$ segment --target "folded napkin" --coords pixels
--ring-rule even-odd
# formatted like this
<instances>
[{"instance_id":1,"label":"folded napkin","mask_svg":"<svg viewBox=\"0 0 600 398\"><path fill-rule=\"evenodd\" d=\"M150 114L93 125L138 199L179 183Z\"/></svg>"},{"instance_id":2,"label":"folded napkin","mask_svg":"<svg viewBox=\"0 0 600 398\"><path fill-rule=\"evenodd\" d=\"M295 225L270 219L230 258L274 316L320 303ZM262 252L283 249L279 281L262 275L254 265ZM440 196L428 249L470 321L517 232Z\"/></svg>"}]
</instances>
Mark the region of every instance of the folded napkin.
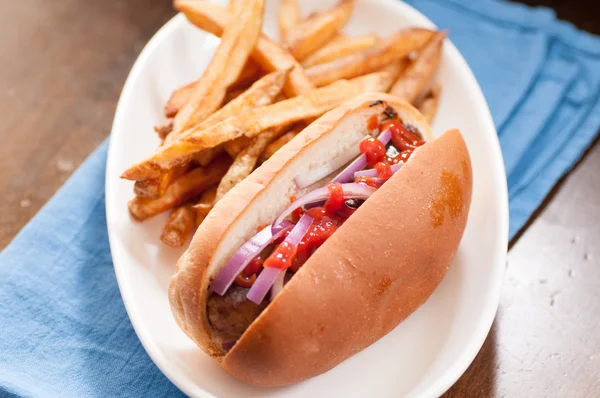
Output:
<instances>
[{"instance_id":1,"label":"folded napkin","mask_svg":"<svg viewBox=\"0 0 600 398\"><path fill-rule=\"evenodd\" d=\"M107 146L104 142L0 255L0 396L175 396L181 394L158 370L144 351L131 326L120 297L113 269L107 237L104 203L104 172ZM486 95L498 130L506 165L509 185L511 237L518 231L558 179L569 170L593 140L600 125L600 40L557 20L551 10L530 8L497 0L413 0L408 1L442 28L450 28L450 37L467 59Z\"/></svg>"},{"instance_id":2,"label":"folded napkin","mask_svg":"<svg viewBox=\"0 0 600 398\"><path fill-rule=\"evenodd\" d=\"M498 0L407 0L441 28L450 30L450 38L466 59L480 84L491 110L498 133L504 159L508 181L510 208L510 239L520 230L554 185L572 167L595 138L600 127L600 38L576 29L566 22L557 21L553 11L545 8L534 8Z\"/></svg>"}]
</instances>

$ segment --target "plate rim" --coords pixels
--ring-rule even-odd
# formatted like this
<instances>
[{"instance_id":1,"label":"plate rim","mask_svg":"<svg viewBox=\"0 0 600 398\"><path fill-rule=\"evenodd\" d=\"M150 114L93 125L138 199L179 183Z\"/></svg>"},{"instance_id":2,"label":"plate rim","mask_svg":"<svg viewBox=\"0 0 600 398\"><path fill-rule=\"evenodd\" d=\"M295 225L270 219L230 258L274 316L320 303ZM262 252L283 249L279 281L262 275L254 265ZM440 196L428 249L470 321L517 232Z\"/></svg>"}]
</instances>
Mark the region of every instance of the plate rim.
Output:
<instances>
[{"instance_id":1,"label":"plate rim","mask_svg":"<svg viewBox=\"0 0 600 398\"><path fill-rule=\"evenodd\" d=\"M133 300L124 285L123 267L117 265L116 254L122 250L117 234L110 226L114 216L111 206L105 205L110 250L118 286L123 303L134 330L143 347L153 362L170 381L185 394L190 396L215 397L204 389L199 396L197 389L199 386L182 376L156 345L155 341L143 330L141 322L134 308ZM469 88L478 99L476 113L482 115L487 128L496 133L491 147L495 156L491 163L495 186L501 192L499 211L500 230L496 237L495 248L504 248L501 259L496 258L494 262L506 263L508 247L509 216L508 201L508 190L505 169L499 141L491 113L482 91L471 69L462 55L449 38L446 45L447 57L452 58L460 64L460 68L468 78ZM495 266L490 269L490 273L496 273L490 285L491 300L486 306L493 308L484 312L477 328L460 356L453 361L454 365L433 383L427 386L419 395L425 397L442 395L463 375L481 349L490 331L499 306L505 271L505 266ZM155 49L177 29L187 21L182 13L177 13L156 31L138 55L127 77L119 96L111 129L110 138L125 115L122 109L122 104L129 95L130 87L138 77L141 70ZM119 171L113 169L115 150L112 150L114 140L110 139L108 147L105 180L105 198L111 198L113 190L112 174ZM397 7L403 13L416 14L428 25L437 28L431 20L411 5L397 0L377 0L388 7Z\"/></svg>"}]
</instances>

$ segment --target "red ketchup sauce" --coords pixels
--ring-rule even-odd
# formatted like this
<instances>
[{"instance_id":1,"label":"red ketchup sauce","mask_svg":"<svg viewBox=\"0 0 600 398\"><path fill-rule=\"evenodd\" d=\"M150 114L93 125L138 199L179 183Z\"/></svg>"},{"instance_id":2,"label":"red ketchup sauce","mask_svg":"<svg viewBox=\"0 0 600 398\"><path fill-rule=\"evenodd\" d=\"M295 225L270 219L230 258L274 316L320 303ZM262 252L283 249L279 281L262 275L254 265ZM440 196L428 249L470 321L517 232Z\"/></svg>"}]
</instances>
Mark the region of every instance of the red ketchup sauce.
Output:
<instances>
[{"instance_id":1,"label":"red ketchup sauce","mask_svg":"<svg viewBox=\"0 0 600 398\"><path fill-rule=\"evenodd\" d=\"M386 147L377 139L373 137L366 137L360 144L359 148L361 153L366 156L368 165L372 167L377 163L385 159L386 155Z\"/></svg>"},{"instance_id":2,"label":"red ketchup sauce","mask_svg":"<svg viewBox=\"0 0 600 398\"><path fill-rule=\"evenodd\" d=\"M263 267L271 267L288 270L295 273L308 259L356 210L361 202L345 199L341 184L334 182L328 184L329 198L323 206L314 207L307 210L299 208L292 213L291 218L293 222L297 222L304 213L310 215L314 220L308 231L297 246L284 241L291 229L274 241L272 246L273 250L269 256L265 259L260 255L253 259L234 281L237 285L250 288ZM398 119L392 119L380 124L378 115L372 115L367 122L368 130L375 130L384 131L389 128L392 132L391 145L396 150L390 151L377 139L370 136L364 139L359 146L360 152L367 157L368 168L374 168L377 173L377 177L360 176L355 179L355 183L362 183L377 188L381 187L385 181L392 176L391 166L400 163L405 163L416 149L425 143L415 129L405 125Z\"/></svg>"},{"instance_id":3,"label":"red ketchup sauce","mask_svg":"<svg viewBox=\"0 0 600 398\"><path fill-rule=\"evenodd\" d=\"M271 267L281 269L288 269L292 264L296 256L297 252L297 247L285 241L281 242L277 247L267 259L264 263L264 267Z\"/></svg>"},{"instance_id":4,"label":"red ketchup sauce","mask_svg":"<svg viewBox=\"0 0 600 398\"><path fill-rule=\"evenodd\" d=\"M260 254L254 258L235 279L233 282L239 286L248 288L252 286L256 279L256 275L260 272L263 266L263 259Z\"/></svg>"}]
</instances>

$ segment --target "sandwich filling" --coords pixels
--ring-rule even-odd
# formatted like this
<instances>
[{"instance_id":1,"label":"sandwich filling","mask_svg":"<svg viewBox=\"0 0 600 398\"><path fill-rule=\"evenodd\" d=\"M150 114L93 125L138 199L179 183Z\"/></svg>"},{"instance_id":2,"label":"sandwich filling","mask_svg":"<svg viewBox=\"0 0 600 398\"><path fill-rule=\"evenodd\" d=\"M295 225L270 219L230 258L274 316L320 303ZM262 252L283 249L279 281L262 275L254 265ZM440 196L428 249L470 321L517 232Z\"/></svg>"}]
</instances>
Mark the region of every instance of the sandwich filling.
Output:
<instances>
[{"instance_id":1,"label":"sandwich filling","mask_svg":"<svg viewBox=\"0 0 600 398\"><path fill-rule=\"evenodd\" d=\"M208 320L222 342L225 351L231 348L249 326L267 306L267 294L272 301L284 286L312 255L366 200L408 161L414 151L425 143L422 135L415 127L402 121L392 107L386 106L382 114L374 114L368 119L366 128L373 134L365 137L359 144L360 155L348 165L325 186L314 190L298 199L292 198L292 203L272 224L263 228L237 251L229 260L211 284L211 292L207 305ZM320 177L308 182L304 176L302 180L296 179L296 184L300 190L317 183ZM370 105L381 105L380 100Z\"/></svg>"}]
</instances>

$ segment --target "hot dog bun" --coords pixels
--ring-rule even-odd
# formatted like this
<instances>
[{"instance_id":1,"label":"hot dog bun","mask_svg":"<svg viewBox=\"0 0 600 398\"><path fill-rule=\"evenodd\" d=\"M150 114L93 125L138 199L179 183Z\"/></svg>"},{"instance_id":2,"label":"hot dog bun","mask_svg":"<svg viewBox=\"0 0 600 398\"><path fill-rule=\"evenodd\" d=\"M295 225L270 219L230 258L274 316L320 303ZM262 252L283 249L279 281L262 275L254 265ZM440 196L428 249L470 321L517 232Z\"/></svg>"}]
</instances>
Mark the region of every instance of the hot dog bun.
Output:
<instances>
[{"instance_id":1,"label":"hot dog bun","mask_svg":"<svg viewBox=\"0 0 600 398\"><path fill-rule=\"evenodd\" d=\"M420 113L407 103L387 94L367 93L329 112L314 122L218 202L196 233L189 248L179 261L169 289L170 302L177 323L203 350L220 362L227 371L251 385L276 386L294 383L325 372L382 337L420 306L432 293L443 277L457 249L465 227L471 198L472 180L470 159L463 139L457 130L452 130L415 151L409 162L360 207L311 257L286 285L282 291L252 323L229 352L223 350L222 339L209 322L206 311L210 283L231 255L262 226L269 224L289 205L291 196L300 196L293 181L295 176L321 166L345 151L357 150L358 144L368 132L366 126L370 116L394 109L404 122L416 126L425 137L431 137L430 127Z\"/></svg>"}]
</instances>

